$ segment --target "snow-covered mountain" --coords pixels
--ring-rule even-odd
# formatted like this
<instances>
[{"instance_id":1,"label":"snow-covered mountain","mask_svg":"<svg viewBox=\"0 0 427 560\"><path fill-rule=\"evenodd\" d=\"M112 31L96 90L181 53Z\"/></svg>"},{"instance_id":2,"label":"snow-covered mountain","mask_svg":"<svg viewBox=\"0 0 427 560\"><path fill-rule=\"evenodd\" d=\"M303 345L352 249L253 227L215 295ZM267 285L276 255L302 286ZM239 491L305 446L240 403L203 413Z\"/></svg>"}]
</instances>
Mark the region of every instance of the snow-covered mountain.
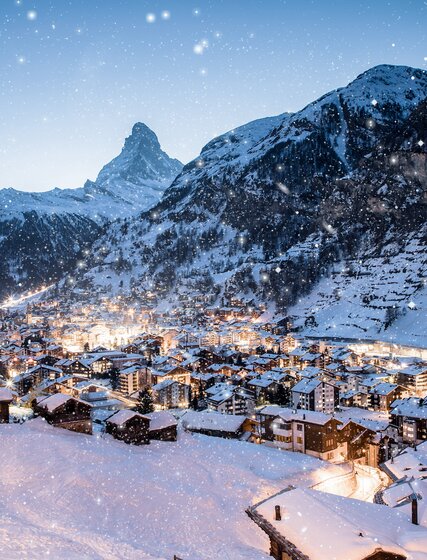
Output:
<instances>
[{"instance_id":1,"label":"snow-covered mountain","mask_svg":"<svg viewBox=\"0 0 427 560\"><path fill-rule=\"evenodd\" d=\"M1 288L0 295L4 296L9 291L37 287L44 283L50 283L75 266L76 261L101 233L104 226L112 220L132 215L148 209L157 203L165 190L182 168L182 164L162 151L156 135L144 124L136 123L120 154L103 168L94 182L88 180L84 187L75 189L56 189L39 193L18 191L10 188L0 190L0 252L2 256L0 271Z\"/></svg>"},{"instance_id":2,"label":"snow-covered mountain","mask_svg":"<svg viewBox=\"0 0 427 560\"><path fill-rule=\"evenodd\" d=\"M391 325L413 305L423 287L426 255L425 245L427 72L407 67L382 65L365 72L347 86L327 94L298 112L252 122L214 139L204 147L198 158L185 166L156 206L137 217L124 220L108 230L93 250L98 254L103 247L103 265L89 271L85 278L106 291L118 289L139 291L155 289L172 300L182 293L200 292L218 298L223 294L244 295L275 304L276 309L299 311L304 329L317 325L317 317L345 287L360 310L351 322L362 324L368 315L372 319L362 327L363 335L376 333ZM349 329L349 310L342 305L334 318L335 334Z\"/></svg>"}]
</instances>

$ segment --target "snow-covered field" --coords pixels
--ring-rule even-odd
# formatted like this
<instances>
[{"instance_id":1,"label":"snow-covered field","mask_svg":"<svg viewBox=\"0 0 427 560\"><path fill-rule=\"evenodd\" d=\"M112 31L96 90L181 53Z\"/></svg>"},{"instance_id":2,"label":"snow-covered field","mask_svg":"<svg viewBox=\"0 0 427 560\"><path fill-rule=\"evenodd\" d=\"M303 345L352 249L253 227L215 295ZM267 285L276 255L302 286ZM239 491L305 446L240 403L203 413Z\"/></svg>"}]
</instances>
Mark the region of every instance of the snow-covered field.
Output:
<instances>
[{"instance_id":1,"label":"snow-covered field","mask_svg":"<svg viewBox=\"0 0 427 560\"><path fill-rule=\"evenodd\" d=\"M265 560L269 559L267 538L244 513L246 507L278 491L290 483L307 486L334 475L339 468L301 454L286 453L260 445L183 433L175 443L152 442L149 446L135 447L104 437L86 436L51 427L40 418L22 424L0 425L0 547L2 560L41 559L106 559L171 560L175 554L184 560L210 560L217 558L228 560Z\"/></svg>"}]
</instances>

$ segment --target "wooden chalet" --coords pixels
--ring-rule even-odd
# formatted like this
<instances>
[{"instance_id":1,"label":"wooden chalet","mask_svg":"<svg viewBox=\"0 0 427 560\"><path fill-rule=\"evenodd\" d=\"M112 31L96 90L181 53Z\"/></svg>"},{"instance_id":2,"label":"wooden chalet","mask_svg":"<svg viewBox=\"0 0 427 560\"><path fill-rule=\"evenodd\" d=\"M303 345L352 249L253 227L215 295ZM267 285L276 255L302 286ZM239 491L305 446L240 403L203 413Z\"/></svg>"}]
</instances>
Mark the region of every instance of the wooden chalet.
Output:
<instances>
[{"instance_id":1,"label":"wooden chalet","mask_svg":"<svg viewBox=\"0 0 427 560\"><path fill-rule=\"evenodd\" d=\"M107 419L105 423L105 431L115 438L128 444L138 445L149 444L150 440L149 435L149 430L150 420L148 417L131 410L125 409L116 412Z\"/></svg>"},{"instance_id":2,"label":"wooden chalet","mask_svg":"<svg viewBox=\"0 0 427 560\"><path fill-rule=\"evenodd\" d=\"M12 392L6 388L0 387L0 423L9 423L9 407L13 399Z\"/></svg>"},{"instance_id":3,"label":"wooden chalet","mask_svg":"<svg viewBox=\"0 0 427 560\"><path fill-rule=\"evenodd\" d=\"M212 436L230 439L249 439L252 435L254 431L256 423L252 420L243 415L230 415L213 412L205 412L187 411L183 416L181 422L182 427L187 431Z\"/></svg>"},{"instance_id":4,"label":"wooden chalet","mask_svg":"<svg viewBox=\"0 0 427 560\"><path fill-rule=\"evenodd\" d=\"M54 426L82 433L88 434L92 434L92 427L91 414L92 406L87 403L63 393L57 393L47 397L37 398L34 403L34 411L45 419Z\"/></svg>"},{"instance_id":5,"label":"wooden chalet","mask_svg":"<svg viewBox=\"0 0 427 560\"><path fill-rule=\"evenodd\" d=\"M149 433L149 440L172 441L177 441L177 422L173 415L167 411L157 411L143 415L150 420Z\"/></svg>"}]
</instances>

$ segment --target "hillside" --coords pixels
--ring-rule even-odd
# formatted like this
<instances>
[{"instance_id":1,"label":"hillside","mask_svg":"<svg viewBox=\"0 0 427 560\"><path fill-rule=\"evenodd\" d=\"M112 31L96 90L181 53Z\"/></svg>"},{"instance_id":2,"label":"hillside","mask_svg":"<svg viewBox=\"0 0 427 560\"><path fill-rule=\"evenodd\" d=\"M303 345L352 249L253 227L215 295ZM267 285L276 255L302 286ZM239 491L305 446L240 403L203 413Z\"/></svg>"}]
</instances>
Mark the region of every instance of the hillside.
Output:
<instances>
[{"instance_id":1,"label":"hillside","mask_svg":"<svg viewBox=\"0 0 427 560\"><path fill-rule=\"evenodd\" d=\"M244 512L248 505L277 491L291 482L308 485L333 475L339 468L304 455L287 453L253 444L183 433L175 443L152 442L149 446L135 447L106 438L77 434L49 426L39 418L22 425L0 425L0 470L0 544L4 560L59 558L70 560L106 559L113 560L169 560L176 554L183 558L205 560L216 558L231 558L235 560L268 560L268 540L262 531L257 529Z\"/></svg>"}]
</instances>

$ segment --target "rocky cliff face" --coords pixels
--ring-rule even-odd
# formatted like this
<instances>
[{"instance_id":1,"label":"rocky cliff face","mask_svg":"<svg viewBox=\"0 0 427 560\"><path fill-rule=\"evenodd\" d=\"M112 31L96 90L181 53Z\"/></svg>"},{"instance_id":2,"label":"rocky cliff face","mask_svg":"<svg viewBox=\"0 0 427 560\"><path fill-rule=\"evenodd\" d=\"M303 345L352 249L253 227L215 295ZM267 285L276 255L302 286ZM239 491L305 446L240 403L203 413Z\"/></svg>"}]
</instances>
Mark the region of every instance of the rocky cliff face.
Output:
<instances>
[{"instance_id":1,"label":"rocky cliff face","mask_svg":"<svg viewBox=\"0 0 427 560\"><path fill-rule=\"evenodd\" d=\"M85 279L105 290L145 291L153 288L173 301L177 294L202 292L218 299L223 294L237 294L271 303L279 310L291 308L325 281L330 283L338 268L354 271L355 265L369 256L393 259L409 242L419 255L413 262L412 290L407 291L402 301L412 297L422 282L423 238L426 195L426 123L427 72L406 67L379 66L363 74L346 87L325 95L299 112L256 121L218 137L205 146L197 159L185 166L158 204L138 217L125 220L110 229L94 249L104 248L102 266L88 272ZM386 299L380 304L382 316L378 319L377 328L383 328L388 307L392 306L392 300ZM304 317L310 321L316 310L304 309ZM380 282L378 274L369 272L375 285ZM109 270L110 282L105 282L105 270Z\"/></svg>"}]
</instances>

